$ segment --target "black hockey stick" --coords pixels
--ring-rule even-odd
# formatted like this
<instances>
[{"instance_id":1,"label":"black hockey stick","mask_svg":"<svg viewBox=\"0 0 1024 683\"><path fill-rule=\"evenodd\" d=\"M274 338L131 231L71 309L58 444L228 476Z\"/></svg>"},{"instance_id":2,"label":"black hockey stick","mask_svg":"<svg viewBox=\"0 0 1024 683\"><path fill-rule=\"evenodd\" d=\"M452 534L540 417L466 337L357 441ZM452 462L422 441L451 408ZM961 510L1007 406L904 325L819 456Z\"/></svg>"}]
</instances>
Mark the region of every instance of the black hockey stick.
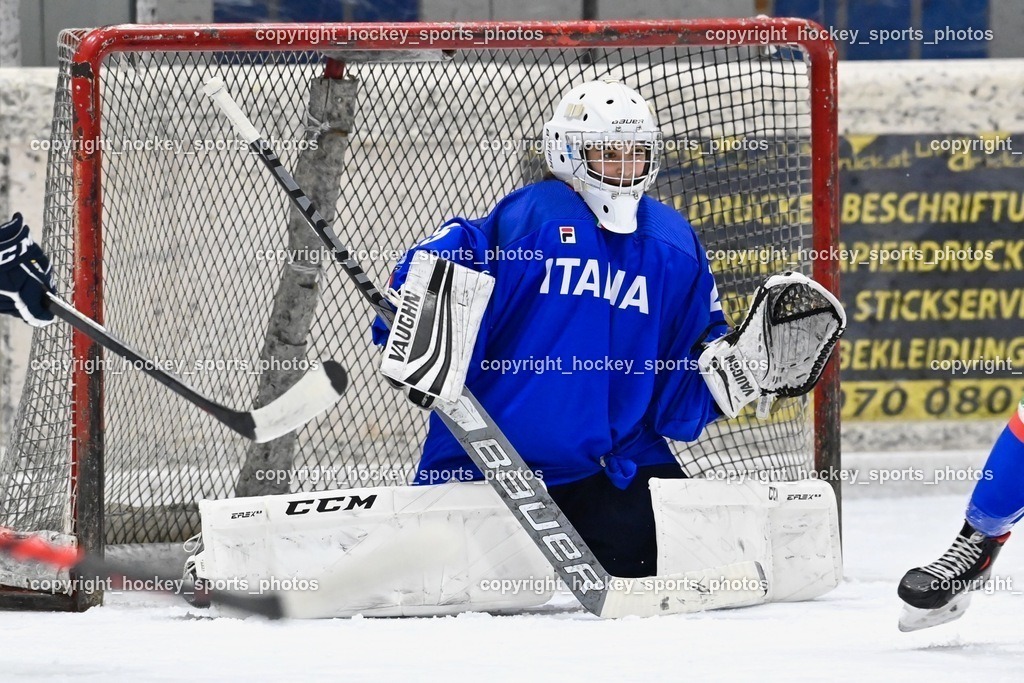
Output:
<instances>
[{"instance_id":1,"label":"black hockey stick","mask_svg":"<svg viewBox=\"0 0 1024 683\"><path fill-rule=\"evenodd\" d=\"M287 600L272 592L257 595L213 589L182 579L141 574L137 569L82 552L75 548L53 544L36 535L19 533L0 526L0 552L19 562L36 562L61 570L74 570L77 580L89 580L103 582L108 590L133 589L140 587L147 591L178 596L191 603L197 600L210 604L232 608L273 619L290 616L304 616L289 614Z\"/></svg>"},{"instance_id":2,"label":"black hockey stick","mask_svg":"<svg viewBox=\"0 0 1024 683\"><path fill-rule=\"evenodd\" d=\"M581 604L590 612L601 617L644 616L698 611L709 608L741 606L762 602L767 591L761 564L750 561L707 570L657 578L659 583L643 579L623 579L609 575L565 516L523 460L467 387L458 402L434 407L463 448ZM229 94L221 78L209 78L204 89L271 173L309 224L368 301L374 312L391 327L396 312L324 219L271 148Z\"/></svg>"},{"instance_id":3,"label":"black hockey stick","mask_svg":"<svg viewBox=\"0 0 1024 683\"><path fill-rule=\"evenodd\" d=\"M347 386L347 373L341 365L334 361L324 361L308 372L282 395L262 408L249 411L233 410L204 396L174 375L159 368L155 362L131 348L128 344L112 335L106 328L85 316L70 304L54 294L48 293L47 306L56 316L107 349L132 362L133 366L208 413L241 436L260 443L272 440L296 430L339 401Z\"/></svg>"}]
</instances>

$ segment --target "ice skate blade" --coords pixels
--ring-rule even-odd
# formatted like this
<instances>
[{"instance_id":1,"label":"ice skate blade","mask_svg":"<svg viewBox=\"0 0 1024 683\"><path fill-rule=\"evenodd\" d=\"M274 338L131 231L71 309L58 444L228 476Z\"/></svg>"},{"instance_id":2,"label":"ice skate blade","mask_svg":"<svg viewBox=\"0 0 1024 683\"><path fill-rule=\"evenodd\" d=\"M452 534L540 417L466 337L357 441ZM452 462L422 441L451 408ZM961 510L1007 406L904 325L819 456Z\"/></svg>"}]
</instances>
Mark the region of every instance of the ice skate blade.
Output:
<instances>
[{"instance_id":1,"label":"ice skate blade","mask_svg":"<svg viewBox=\"0 0 1024 683\"><path fill-rule=\"evenodd\" d=\"M901 632L911 632L932 627L953 621L960 618L965 612L970 603L972 593L966 592L955 597L945 606L935 609L923 609L915 608L909 605L904 605L899 621L898 627Z\"/></svg>"}]
</instances>

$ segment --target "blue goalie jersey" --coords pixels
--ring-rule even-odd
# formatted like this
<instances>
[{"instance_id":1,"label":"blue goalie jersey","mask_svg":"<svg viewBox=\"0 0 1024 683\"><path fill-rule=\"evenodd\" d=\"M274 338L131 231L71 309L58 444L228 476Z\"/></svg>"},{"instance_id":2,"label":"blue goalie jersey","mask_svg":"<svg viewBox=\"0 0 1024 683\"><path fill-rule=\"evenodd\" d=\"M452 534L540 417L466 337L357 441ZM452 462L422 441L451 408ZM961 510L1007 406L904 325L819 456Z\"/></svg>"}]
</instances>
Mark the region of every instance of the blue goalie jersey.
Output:
<instances>
[{"instance_id":1,"label":"blue goalie jersey","mask_svg":"<svg viewBox=\"0 0 1024 683\"><path fill-rule=\"evenodd\" d=\"M708 423L720 415L696 364L700 343L719 337L728 330L705 253L689 222L675 210L646 196L639 203L637 232L621 235L601 229L582 198L562 181L550 179L522 188L505 197L485 219L452 219L405 254L394 271L390 287L401 288L414 252L425 250L495 277L495 288L482 323L466 383L524 459L549 486L573 482L604 470L616 485L625 489L639 466L675 462L665 438L694 441ZM483 478L437 415L432 415L414 483L424 484ZM374 324L374 342L384 344L388 332L379 318Z\"/></svg>"}]
</instances>

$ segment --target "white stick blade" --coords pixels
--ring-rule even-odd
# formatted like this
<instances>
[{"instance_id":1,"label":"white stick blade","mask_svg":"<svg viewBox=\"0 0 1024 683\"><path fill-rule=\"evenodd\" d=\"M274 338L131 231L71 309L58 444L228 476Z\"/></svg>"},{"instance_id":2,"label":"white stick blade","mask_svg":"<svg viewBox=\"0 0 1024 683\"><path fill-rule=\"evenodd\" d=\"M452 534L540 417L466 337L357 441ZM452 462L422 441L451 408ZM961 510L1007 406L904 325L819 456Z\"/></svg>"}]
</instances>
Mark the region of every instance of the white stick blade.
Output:
<instances>
[{"instance_id":1,"label":"white stick blade","mask_svg":"<svg viewBox=\"0 0 1024 683\"><path fill-rule=\"evenodd\" d=\"M344 393L347 383L347 377L340 365L332 361L325 361L320 367L307 373L281 396L262 408L252 412L254 422L255 442L264 443L294 431L325 411L338 402Z\"/></svg>"},{"instance_id":2,"label":"white stick blade","mask_svg":"<svg viewBox=\"0 0 1024 683\"><path fill-rule=\"evenodd\" d=\"M710 569L677 574L631 579L614 579L600 613L601 618L619 618L627 616L644 617L698 612L705 610L749 606L764 603L767 592L767 580L759 562L747 561Z\"/></svg>"}]
</instances>

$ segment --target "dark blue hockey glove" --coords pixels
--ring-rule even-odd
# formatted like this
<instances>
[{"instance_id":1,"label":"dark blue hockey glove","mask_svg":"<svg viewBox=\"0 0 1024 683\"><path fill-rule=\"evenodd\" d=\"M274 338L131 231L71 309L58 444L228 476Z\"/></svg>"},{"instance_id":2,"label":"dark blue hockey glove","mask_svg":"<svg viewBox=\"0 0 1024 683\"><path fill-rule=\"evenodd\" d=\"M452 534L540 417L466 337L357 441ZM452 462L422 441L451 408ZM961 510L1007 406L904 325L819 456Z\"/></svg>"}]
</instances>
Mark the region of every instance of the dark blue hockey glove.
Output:
<instances>
[{"instance_id":1,"label":"dark blue hockey glove","mask_svg":"<svg viewBox=\"0 0 1024 683\"><path fill-rule=\"evenodd\" d=\"M52 271L49 260L38 245L30 238L28 226L24 226L22 215L16 212L11 220L0 225L0 313L18 316L33 326L42 327L52 322L55 316L44 305L46 292L53 290L51 275Z\"/></svg>"}]
</instances>

